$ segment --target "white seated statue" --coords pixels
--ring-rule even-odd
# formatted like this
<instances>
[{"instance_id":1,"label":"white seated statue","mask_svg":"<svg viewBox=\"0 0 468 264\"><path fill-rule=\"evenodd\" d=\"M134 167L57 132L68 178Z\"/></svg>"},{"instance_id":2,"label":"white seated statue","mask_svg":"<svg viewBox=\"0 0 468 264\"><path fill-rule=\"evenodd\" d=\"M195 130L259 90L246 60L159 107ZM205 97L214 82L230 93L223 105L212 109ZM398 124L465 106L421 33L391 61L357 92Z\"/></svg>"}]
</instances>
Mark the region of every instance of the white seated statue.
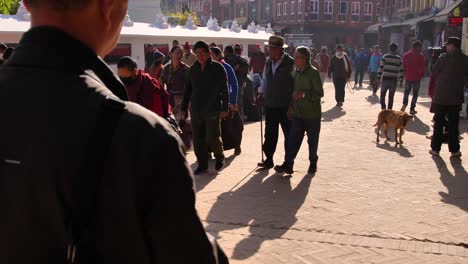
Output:
<instances>
[{"instance_id":1,"label":"white seated statue","mask_svg":"<svg viewBox=\"0 0 468 264\"><path fill-rule=\"evenodd\" d=\"M156 17L156 21L155 24L158 28L163 29L167 29L169 28L169 24L168 24L164 15L159 15Z\"/></svg>"},{"instance_id":2,"label":"white seated statue","mask_svg":"<svg viewBox=\"0 0 468 264\"><path fill-rule=\"evenodd\" d=\"M268 23L266 30L265 28L266 33L273 34L274 34L274 32L272 28L270 23Z\"/></svg>"},{"instance_id":3,"label":"white seated statue","mask_svg":"<svg viewBox=\"0 0 468 264\"><path fill-rule=\"evenodd\" d=\"M220 31L221 29L221 28L218 23L218 20L215 18L214 18L211 25L209 25L211 26L207 28L210 30L215 31Z\"/></svg>"},{"instance_id":4,"label":"white seated statue","mask_svg":"<svg viewBox=\"0 0 468 264\"><path fill-rule=\"evenodd\" d=\"M238 24L236 20L234 20L230 29L230 31L238 33L241 32L242 29Z\"/></svg>"},{"instance_id":5,"label":"white seated statue","mask_svg":"<svg viewBox=\"0 0 468 264\"><path fill-rule=\"evenodd\" d=\"M208 29L212 28L214 20L213 22L213 19L211 15L206 25Z\"/></svg>"},{"instance_id":6,"label":"white seated statue","mask_svg":"<svg viewBox=\"0 0 468 264\"><path fill-rule=\"evenodd\" d=\"M255 23L255 22L252 21L249 25L248 28L248 32L253 33L258 33L257 27Z\"/></svg>"},{"instance_id":7,"label":"white seated statue","mask_svg":"<svg viewBox=\"0 0 468 264\"><path fill-rule=\"evenodd\" d=\"M21 0L16 16L19 20L25 21L29 21L31 20L31 16L30 14L25 7L22 1Z\"/></svg>"},{"instance_id":8,"label":"white seated statue","mask_svg":"<svg viewBox=\"0 0 468 264\"><path fill-rule=\"evenodd\" d=\"M131 27L135 24L134 23L131 19L129 14L127 12L127 14L124 21L124 26L127 27Z\"/></svg>"},{"instance_id":9,"label":"white seated statue","mask_svg":"<svg viewBox=\"0 0 468 264\"><path fill-rule=\"evenodd\" d=\"M184 27L188 29L192 29L193 30L197 29L197 27L194 22L193 19L192 15L188 15L187 21Z\"/></svg>"}]
</instances>

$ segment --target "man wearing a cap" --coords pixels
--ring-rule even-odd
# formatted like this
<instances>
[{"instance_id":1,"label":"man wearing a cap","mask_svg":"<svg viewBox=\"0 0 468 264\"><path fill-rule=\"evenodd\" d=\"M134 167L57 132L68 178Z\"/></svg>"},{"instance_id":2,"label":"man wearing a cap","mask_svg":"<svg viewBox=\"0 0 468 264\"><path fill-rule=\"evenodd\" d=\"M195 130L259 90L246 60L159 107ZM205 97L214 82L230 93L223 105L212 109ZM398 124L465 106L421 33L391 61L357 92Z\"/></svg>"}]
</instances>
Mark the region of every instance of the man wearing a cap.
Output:
<instances>
[{"instance_id":1,"label":"man wearing a cap","mask_svg":"<svg viewBox=\"0 0 468 264\"><path fill-rule=\"evenodd\" d=\"M190 67L196 62L197 58L195 54L193 53L189 42L186 42L183 48L184 48L184 54L182 60L182 62Z\"/></svg>"},{"instance_id":2,"label":"man wearing a cap","mask_svg":"<svg viewBox=\"0 0 468 264\"><path fill-rule=\"evenodd\" d=\"M433 103L432 107L435 113L434 117L435 121L433 136L431 142L431 147L430 154L438 156L442 146L444 125L446 115L448 118L448 145L452 157L461 157L459 138L459 113L464 100L464 88L468 74L468 57L461 51L461 39L454 37L449 37L447 44L447 53L441 55L433 69L433 74L438 74L433 96Z\"/></svg>"},{"instance_id":3,"label":"man wearing a cap","mask_svg":"<svg viewBox=\"0 0 468 264\"><path fill-rule=\"evenodd\" d=\"M283 51L289 46L284 44L284 38L277 36L271 36L269 40L265 45L269 46L270 53L270 57L266 63L263 73L263 80L262 84L259 88L259 101L264 103L266 123L265 134L265 141L263 146L263 150L266 156L266 160L258 164L258 166L265 169L269 169L274 167L273 157L277 146L279 129L279 125L281 125L285 139L285 150L288 143L288 138L291 125L288 115L288 111L292 98L292 93L294 89L294 82L291 74L294 64L294 59Z\"/></svg>"}]
</instances>

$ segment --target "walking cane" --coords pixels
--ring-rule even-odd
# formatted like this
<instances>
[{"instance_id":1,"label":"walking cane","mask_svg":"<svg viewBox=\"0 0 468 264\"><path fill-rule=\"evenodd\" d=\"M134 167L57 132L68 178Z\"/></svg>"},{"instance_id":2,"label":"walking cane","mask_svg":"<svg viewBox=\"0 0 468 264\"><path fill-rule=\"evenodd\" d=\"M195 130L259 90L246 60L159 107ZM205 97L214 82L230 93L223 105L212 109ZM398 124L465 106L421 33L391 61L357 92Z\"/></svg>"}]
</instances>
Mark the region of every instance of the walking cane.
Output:
<instances>
[{"instance_id":1,"label":"walking cane","mask_svg":"<svg viewBox=\"0 0 468 264\"><path fill-rule=\"evenodd\" d=\"M263 136L263 105L260 105L260 115L261 121L260 119L261 131L261 153L262 157L261 160L263 164L264 161L264 157L263 146L264 142L263 144L264 137Z\"/></svg>"}]
</instances>

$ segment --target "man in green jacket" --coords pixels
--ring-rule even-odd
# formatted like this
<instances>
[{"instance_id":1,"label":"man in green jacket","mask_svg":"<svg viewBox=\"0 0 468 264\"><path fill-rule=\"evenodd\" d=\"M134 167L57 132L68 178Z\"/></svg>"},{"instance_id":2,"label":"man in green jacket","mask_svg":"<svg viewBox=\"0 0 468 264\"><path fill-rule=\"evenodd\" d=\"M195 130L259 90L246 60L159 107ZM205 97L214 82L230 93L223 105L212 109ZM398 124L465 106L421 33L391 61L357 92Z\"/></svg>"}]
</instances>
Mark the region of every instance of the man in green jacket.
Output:
<instances>
[{"instance_id":1,"label":"man in green jacket","mask_svg":"<svg viewBox=\"0 0 468 264\"><path fill-rule=\"evenodd\" d=\"M318 158L317 153L321 123L321 99L324 94L319 71L310 64L310 51L308 47L301 46L296 49L295 56L295 68L293 71L294 86L293 99L288 114L292 119L292 127L289 135L289 139L286 151L285 160L283 165L274 167L276 171L281 173L292 174L293 170L294 161L300 149L305 133L307 133L308 138L310 167L309 165L308 173L313 174L316 172Z\"/></svg>"}]
</instances>

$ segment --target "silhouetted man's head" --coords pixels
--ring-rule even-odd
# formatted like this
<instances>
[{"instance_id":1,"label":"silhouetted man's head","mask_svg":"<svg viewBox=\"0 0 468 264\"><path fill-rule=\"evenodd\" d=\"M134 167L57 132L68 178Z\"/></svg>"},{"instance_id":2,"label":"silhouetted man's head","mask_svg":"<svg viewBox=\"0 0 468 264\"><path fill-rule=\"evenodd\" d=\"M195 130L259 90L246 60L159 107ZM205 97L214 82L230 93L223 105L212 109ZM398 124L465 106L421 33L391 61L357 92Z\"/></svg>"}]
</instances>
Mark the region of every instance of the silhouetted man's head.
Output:
<instances>
[{"instance_id":1,"label":"silhouetted man's head","mask_svg":"<svg viewBox=\"0 0 468 264\"><path fill-rule=\"evenodd\" d=\"M67 32L93 50L102 57L108 54L115 46L119 38L123 22L127 9L128 0L24 0L25 5L31 14L31 22L33 27L38 26L52 26Z\"/></svg>"}]
</instances>

